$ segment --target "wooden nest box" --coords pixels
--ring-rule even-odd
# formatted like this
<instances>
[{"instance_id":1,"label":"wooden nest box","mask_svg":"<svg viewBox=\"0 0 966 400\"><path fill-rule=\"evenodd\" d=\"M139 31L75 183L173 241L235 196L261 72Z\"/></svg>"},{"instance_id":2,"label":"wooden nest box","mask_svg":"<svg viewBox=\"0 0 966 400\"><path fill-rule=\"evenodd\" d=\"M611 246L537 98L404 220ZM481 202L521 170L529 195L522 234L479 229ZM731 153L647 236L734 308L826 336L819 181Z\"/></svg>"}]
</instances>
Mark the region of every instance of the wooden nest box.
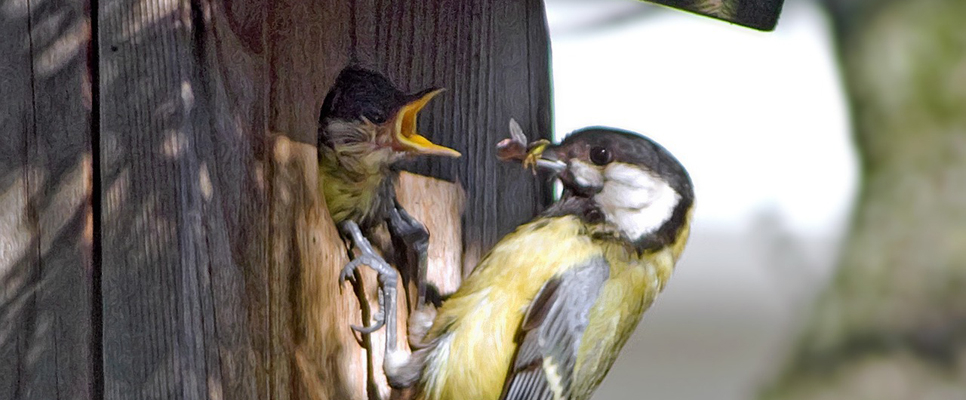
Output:
<instances>
[{"instance_id":1,"label":"wooden nest box","mask_svg":"<svg viewBox=\"0 0 966 400\"><path fill-rule=\"evenodd\" d=\"M434 141L462 152L462 159L422 159L407 166L398 190L401 202L431 230L431 274L443 291L454 290L461 277L498 238L534 215L549 201L549 188L522 168L497 163L494 144L506 136L510 117L520 121L528 133L551 135L549 41L542 1L433 0L417 2L388 1L152 0L129 2L54 0L46 2L6 2L0 11L0 67L9 78L1 81L3 142L0 147L0 205L5 209L0 231L0 398L49 399L357 399L389 397L381 367L381 334L373 334L371 356L348 326L361 323L366 306L347 285L338 285L338 271L346 261L345 250L318 191L316 140L319 108L338 71L351 62L382 72L407 91L434 85L448 88L420 114L420 129ZM368 301L375 291L374 276L365 277Z\"/></svg>"}]
</instances>

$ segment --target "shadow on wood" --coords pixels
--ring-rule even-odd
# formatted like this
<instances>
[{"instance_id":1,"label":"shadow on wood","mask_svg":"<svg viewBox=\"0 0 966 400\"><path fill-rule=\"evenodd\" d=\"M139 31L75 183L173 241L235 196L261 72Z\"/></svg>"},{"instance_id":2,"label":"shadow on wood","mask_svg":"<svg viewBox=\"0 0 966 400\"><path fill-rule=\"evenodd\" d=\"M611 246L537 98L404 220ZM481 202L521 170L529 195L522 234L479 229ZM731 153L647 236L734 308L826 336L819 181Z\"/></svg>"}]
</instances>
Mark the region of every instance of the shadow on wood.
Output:
<instances>
[{"instance_id":1,"label":"shadow on wood","mask_svg":"<svg viewBox=\"0 0 966 400\"><path fill-rule=\"evenodd\" d=\"M493 145L505 136L508 118L520 120L526 131L550 136L549 47L542 1L439 0L412 4L387 0L333 1L98 1L92 25L89 1L52 0L43 2L4 2L0 20L3 54L0 69L13 78L0 80L3 140L0 144L0 243L4 252L0 272L0 397L7 398L197 398L253 399L358 398L388 393L381 376L381 336L373 335L372 361L347 326L362 320L355 295L335 282L345 253L317 195L315 164L316 121L323 97L340 69L350 61L384 72L406 90L438 85L449 89L422 112L419 129L435 141L463 152L462 160L417 160L406 169L460 185L403 175L400 191L411 212L431 227L433 271L446 271L437 284L447 292L456 286L460 259L469 266L498 238L532 216L549 200L549 188L520 169L497 164ZM375 278L367 276L363 286L371 301ZM433 202L421 202L418 193L440 192ZM466 213L455 224L463 200Z\"/></svg>"},{"instance_id":2,"label":"shadow on wood","mask_svg":"<svg viewBox=\"0 0 966 400\"><path fill-rule=\"evenodd\" d=\"M0 278L0 399L90 398L93 381L91 360L92 280L92 224L91 89L88 71L89 20L83 1L54 0L47 2L0 2L0 101Z\"/></svg>"}]
</instances>

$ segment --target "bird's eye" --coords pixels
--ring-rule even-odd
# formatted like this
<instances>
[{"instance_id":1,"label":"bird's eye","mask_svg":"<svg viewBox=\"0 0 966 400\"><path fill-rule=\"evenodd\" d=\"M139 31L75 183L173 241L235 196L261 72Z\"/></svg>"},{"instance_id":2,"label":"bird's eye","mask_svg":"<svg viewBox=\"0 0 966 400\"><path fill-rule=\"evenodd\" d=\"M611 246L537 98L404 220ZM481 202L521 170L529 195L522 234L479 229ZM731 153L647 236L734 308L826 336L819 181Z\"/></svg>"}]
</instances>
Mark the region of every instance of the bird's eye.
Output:
<instances>
[{"instance_id":1,"label":"bird's eye","mask_svg":"<svg viewBox=\"0 0 966 400\"><path fill-rule=\"evenodd\" d=\"M386 122L386 119L384 115L377 113L371 115L370 121L379 124Z\"/></svg>"},{"instance_id":2,"label":"bird's eye","mask_svg":"<svg viewBox=\"0 0 966 400\"><path fill-rule=\"evenodd\" d=\"M364 111L363 115L371 122L378 124L384 123L387 119L384 113L378 110L372 109Z\"/></svg>"},{"instance_id":3,"label":"bird's eye","mask_svg":"<svg viewBox=\"0 0 966 400\"><path fill-rule=\"evenodd\" d=\"M594 147L590 149L589 157L592 162L597 165L606 165L612 161L612 156L611 152L607 149L603 147Z\"/></svg>"}]
</instances>

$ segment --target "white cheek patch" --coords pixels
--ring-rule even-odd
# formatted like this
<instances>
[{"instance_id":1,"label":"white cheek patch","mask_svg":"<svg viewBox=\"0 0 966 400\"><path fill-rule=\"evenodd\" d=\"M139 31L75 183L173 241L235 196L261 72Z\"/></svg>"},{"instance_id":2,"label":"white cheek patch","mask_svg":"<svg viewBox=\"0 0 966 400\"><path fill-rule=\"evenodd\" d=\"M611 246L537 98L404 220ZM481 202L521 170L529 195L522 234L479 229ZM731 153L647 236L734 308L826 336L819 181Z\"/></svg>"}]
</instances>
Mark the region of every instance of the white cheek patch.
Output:
<instances>
[{"instance_id":1,"label":"white cheek patch","mask_svg":"<svg viewBox=\"0 0 966 400\"><path fill-rule=\"evenodd\" d=\"M574 159L570 161L569 169L574 178L574 182L581 186L586 188L591 187L602 187L604 179L599 170L592 166L582 161Z\"/></svg>"},{"instance_id":2,"label":"white cheek patch","mask_svg":"<svg viewBox=\"0 0 966 400\"><path fill-rule=\"evenodd\" d=\"M681 196L664 181L653 174L634 165L614 162L610 164L604 171L605 182L601 191L595 196L595 200L600 206L608 221L616 225L630 240L636 240L645 235L654 232L670 219Z\"/></svg>"}]
</instances>

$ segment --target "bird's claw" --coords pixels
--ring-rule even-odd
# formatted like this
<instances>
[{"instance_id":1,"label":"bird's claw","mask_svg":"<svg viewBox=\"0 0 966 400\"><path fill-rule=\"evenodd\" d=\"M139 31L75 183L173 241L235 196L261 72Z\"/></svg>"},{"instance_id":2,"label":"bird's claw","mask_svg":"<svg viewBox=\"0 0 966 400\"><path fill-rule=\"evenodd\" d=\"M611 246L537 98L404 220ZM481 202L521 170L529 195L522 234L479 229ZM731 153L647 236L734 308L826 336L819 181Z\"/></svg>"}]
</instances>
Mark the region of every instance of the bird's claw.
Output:
<instances>
[{"instance_id":1,"label":"bird's claw","mask_svg":"<svg viewBox=\"0 0 966 400\"><path fill-rule=\"evenodd\" d=\"M375 323L368 327L363 327L351 324L350 323L350 327L355 331L364 334L370 334L382 328L385 324L385 318L381 317L382 313L378 313L374 318Z\"/></svg>"},{"instance_id":2,"label":"bird's claw","mask_svg":"<svg viewBox=\"0 0 966 400\"><path fill-rule=\"evenodd\" d=\"M354 265L351 262L344 266L340 273L339 278L339 283L341 287L346 281L355 281L355 277L354 273L358 266Z\"/></svg>"},{"instance_id":3,"label":"bird's claw","mask_svg":"<svg viewBox=\"0 0 966 400\"><path fill-rule=\"evenodd\" d=\"M340 273L339 280L340 285L345 283L348 280L355 281L355 271L362 265L374 266L378 263L385 263L384 261L368 254L362 254L349 262L344 266ZM383 274L379 273L379 282L383 283Z\"/></svg>"},{"instance_id":4,"label":"bird's claw","mask_svg":"<svg viewBox=\"0 0 966 400\"><path fill-rule=\"evenodd\" d=\"M369 327L363 327L351 324L349 325L353 330L362 334L370 334L380 329L385 325L384 321L377 321L377 323Z\"/></svg>"},{"instance_id":5,"label":"bird's claw","mask_svg":"<svg viewBox=\"0 0 966 400\"><path fill-rule=\"evenodd\" d=\"M388 274L379 272L377 279L379 283L379 295L377 296L379 308L373 317L374 323L368 327L350 324L350 327L355 331L365 334L370 334L382 328L386 323L385 315L384 292L383 287L389 284L395 285L395 280ZM386 263L382 260L367 254L362 254L349 262L343 268L340 273L339 279L340 285L345 283L348 280L355 282L355 272L361 265L376 266ZM380 268L374 268L378 271Z\"/></svg>"}]
</instances>

